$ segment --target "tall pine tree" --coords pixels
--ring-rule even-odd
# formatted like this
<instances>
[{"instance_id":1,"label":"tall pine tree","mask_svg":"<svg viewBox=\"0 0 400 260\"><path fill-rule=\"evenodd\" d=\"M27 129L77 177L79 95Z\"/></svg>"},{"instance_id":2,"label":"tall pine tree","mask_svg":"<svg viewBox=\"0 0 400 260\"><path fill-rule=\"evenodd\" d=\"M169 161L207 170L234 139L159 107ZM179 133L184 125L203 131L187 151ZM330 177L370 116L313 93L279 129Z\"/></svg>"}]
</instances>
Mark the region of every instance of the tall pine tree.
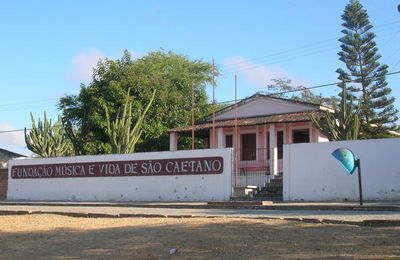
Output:
<instances>
[{"instance_id":1,"label":"tall pine tree","mask_svg":"<svg viewBox=\"0 0 400 260\"><path fill-rule=\"evenodd\" d=\"M341 42L341 50L338 54L341 61L345 63L347 69L338 69L337 72L341 81L352 81L358 83L347 87L347 98L354 98L355 101L360 100L362 109L360 114L361 126L361 138L376 138L383 137L388 135L388 130L398 130L396 123L398 110L394 106L395 99L391 95L391 89L386 81L386 75L388 72L388 66L378 62L381 56L378 53L378 49L374 40L375 35L371 30L373 27L370 23L367 12L363 7L358 0L350 0L346 7L342 16L343 36L339 41Z\"/></svg>"}]
</instances>

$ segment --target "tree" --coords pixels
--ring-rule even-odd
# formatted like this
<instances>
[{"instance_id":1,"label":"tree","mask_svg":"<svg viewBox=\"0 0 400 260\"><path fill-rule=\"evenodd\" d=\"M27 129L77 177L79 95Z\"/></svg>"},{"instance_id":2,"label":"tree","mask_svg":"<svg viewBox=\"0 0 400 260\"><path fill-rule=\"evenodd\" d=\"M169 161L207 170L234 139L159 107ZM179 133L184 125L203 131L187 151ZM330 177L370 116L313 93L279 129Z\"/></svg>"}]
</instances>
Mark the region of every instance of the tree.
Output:
<instances>
[{"instance_id":1,"label":"tree","mask_svg":"<svg viewBox=\"0 0 400 260\"><path fill-rule=\"evenodd\" d=\"M130 99L130 89L128 91L122 111L122 115L120 109L119 109L115 120L111 123L107 107L105 107L106 116L107 120L107 133L110 139L111 145L112 150L110 151L114 154L122 154L132 153L135 151L135 147L139 140L143 131L141 127L143 123L145 117L155 97L156 91L154 90L151 98L149 102L138 118L138 119L132 129L133 122L132 121L132 102Z\"/></svg>"},{"instance_id":2,"label":"tree","mask_svg":"<svg viewBox=\"0 0 400 260\"><path fill-rule=\"evenodd\" d=\"M61 117L59 117L56 123L53 126L51 120L52 119L48 120L45 111L44 116L43 122L39 117L37 124L31 112L30 114L32 123L32 130L28 133L26 127L24 131L25 133L25 141L28 149L38 155L42 157L55 157L71 155L72 153L71 144L65 134L65 132L61 121Z\"/></svg>"},{"instance_id":3,"label":"tree","mask_svg":"<svg viewBox=\"0 0 400 260\"><path fill-rule=\"evenodd\" d=\"M360 113L360 102L356 110L353 105L353 100L354 99L350 98L350 103L347 98L347 92L346 85L345 83L342 84L341 101L339 108L334 102L333 112L326 112L326 116L319 117L315 115L311 116L312 121L320 131L326 135L331 140L357 140L359 135L360 125L359 115Z\"/></svg>"},{"instance_id":4,"label":"tree","mask_svg":"<svg viewBox=\"0 0 400 260\"><path fill-rule=\"evenodd\" d=\"M363 7L358 0L351 0L345 8L342 16L343 36L339 41L341 42L341 51L338 53L340 61L345 63L346 69L338 69L337 72L341 81L351 81L359 84L353 84L348 88L347 97L360 101L362 110L360 114L362 138L375 138L385 136L389 130L396 130L397 112L394 106L395 99L391 95L391 88L389 87L385 76L388 72L388 65L382 65L377 61L382 57L378 53L378 49L374 40L375 35L371 30L373 27L370 23L367 12Z\"/></svg>"},{"instance_id":5,"label":"tree","mask_svg":"<svg viewBox=\"0 0 400 260\"><path fill-rule=\"evenodd\" d=\"M125 51L123 57L117 60L107 59L100 61L94 70L92 82L87 85L82 85L79 95L68 95L61 98L59 106L62 112L63 121L74 127L74 134L79 143L84 144L79 153L84 154L102 154L111 152L111 146L107 132L104 107L107 107L110 118L115 118L119 107L123 106L126 92L129 88L132 99L132 122L136 122L151 98L152 91L156 90L157 94L147 115L151 120L144 121L142 125L143 134L137 146L137 151L156 151L169 149L169 137L168 132L171 128L182 125L188 125L191 121L191 89L193 83L195 87L196 110L195 112L197 120L210 112L205 87L212 80L212 65L200 60L190 60L185 56L162 51L149 52L146 56L132 61L130 53Z\"/></svg>"},{"instance_id":6,"label":"tree","mask_svg":"<svg viewBox=\"0 0 400 260\"><path fill-rule=\"evenodd\" d=\"M274 97L278 97L283 98L295 100L324 105L330 106L338 99L335 97L322 97L322 95L318 95L314 94L311 90L306 87L301 85L299 86L293 86L290 79L284 78L280 78L276 79L272 79L273 83L268 85L267 86L268 93L272 94Z\"/></svg>"}]
</instances>

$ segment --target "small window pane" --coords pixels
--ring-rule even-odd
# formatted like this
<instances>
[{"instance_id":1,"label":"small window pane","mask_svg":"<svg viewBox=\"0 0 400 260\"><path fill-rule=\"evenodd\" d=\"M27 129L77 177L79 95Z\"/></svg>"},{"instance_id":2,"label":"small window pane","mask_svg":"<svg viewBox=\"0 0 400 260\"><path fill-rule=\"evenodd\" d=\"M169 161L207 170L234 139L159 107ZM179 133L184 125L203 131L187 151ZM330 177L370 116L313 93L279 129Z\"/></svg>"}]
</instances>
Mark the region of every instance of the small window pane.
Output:
<instances>
[{"instance_id":1,"label":"small window pane","mask_svg":"<svg viewBox=\"0 0 400 260\"><path fill-rule=\"evenodd\" d=\"M233 146L233 140L232 135L226 135L225 138L225 147L228 148L232 148Z\"/></svg>"},{"instance_id":2,"label":"small window pane","mask_svg":"<svg viewBox=\"0 0 400 260\"><path fill-rule=\"evenodd\" d=\"M256 134L254 133L250 134L242 134L241 137L241 155L242 153L241 159L245 161L248 160L256 160Z\"/></svg>"},{"instance_id":3,"label":"small window pane","mask_svg":"<svg viewBox=\"0 0 400 260\"><path fill-rule=\"evenodd\" d=\"M309 129L304 129L300 130L293 130L293 143L309 143L310 141Z\"/></svg>"},{"instance_id":4,"label":"small window pane","mask_svg":"<svg viewBox=\"0 0 400 260\"><path fill-rule=\"evenodd\" d=\"M278 131L277 134L277 145L278 155L278 159L282 159L283 157L283 146L284 136L283 131Z\"/></svg>"}]
</instances>

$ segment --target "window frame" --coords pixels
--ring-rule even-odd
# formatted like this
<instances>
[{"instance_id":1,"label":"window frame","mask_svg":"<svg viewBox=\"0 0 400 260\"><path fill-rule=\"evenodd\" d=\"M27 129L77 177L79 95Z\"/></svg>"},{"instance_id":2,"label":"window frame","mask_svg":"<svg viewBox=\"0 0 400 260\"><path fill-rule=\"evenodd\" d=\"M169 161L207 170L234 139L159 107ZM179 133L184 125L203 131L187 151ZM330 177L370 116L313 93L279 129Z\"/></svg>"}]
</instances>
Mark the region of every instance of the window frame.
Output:
<instances>
[{"instance_id":1,"label":"window frame","mask_svg":"<svg viewBox=\"0 0 400 260\"><path fill-rule=\"evenodd\" d=\"M257 131L251 131L247 132L241 132L240 135L240 149L241 153L240 160L248 162L249 161L257 161L258 155L258 138ZM244 152L243 145L244 147L243 143L244 141L243 136L245 136L246 135L254 135L254 148L248 149L249 151L254 149L254 156L244 157L245 153L244 155L243 150Z\"/></svg>"},{"instance_id":2,"label":"window frame","mask_svg":"<svg viewBox=\"0 0 400 260\"><path fill-rule=\"evenodd\" d=\"M310 128L299 128L297 129L292 129L291 133L292 135L292 143L310 143L311 141L311 132ZM308 142L295 142L295 132L301 132L305 131L303 132L307 131L308 133Z\"/></svg>"}]
</instances>

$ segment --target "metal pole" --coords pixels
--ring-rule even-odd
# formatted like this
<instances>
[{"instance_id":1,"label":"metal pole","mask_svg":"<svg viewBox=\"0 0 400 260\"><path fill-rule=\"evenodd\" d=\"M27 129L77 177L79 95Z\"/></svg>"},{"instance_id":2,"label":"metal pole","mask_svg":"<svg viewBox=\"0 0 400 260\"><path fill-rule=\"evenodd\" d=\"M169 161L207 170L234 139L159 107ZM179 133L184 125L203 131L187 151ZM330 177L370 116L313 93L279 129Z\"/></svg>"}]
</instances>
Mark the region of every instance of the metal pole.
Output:
<instances>
[{"instance_id":1,"label":"metal pole","mask_svg":"<svg viewBox=\"0 0 400 260\"><path fill-rule=\"evenodd\" d=\"M235 75L235 99L234 112L235 116L234 123L234 143L235 161L235 186L237 181L238 167L238 130L237 111L237 75Z\"/></svg>"},{"instance_id":2,"label":"metal pole","mask_svg":"<svg viewBox=\"0 0 400 260\"><path fill-rule=\"evenodd\" d=\"M360 159L357 159L356 162L355 162L358 169L358 173L359 189L359 201L361 207L363 204L362 187L361 170L361 168Z\"/></svg>"},{"instance_id":3,"label":"metal pole","mask_svg":"<svg viewBox=\"0 0 400 260\"><path fill-rule=\"evenodd\" d=\"M195 124L194 126L195 122L195 115L194 111L195 103L194 97L195 99L194 86L194 82L192 82L192 150L196 149L195 148L195 133L194 135L195 128L194 130Z\"/></svg>"},{"instance_id":4,"label":"metal pole","mask_svg":"<svg viewBox=\"0 0 400 260\"><path fill-rule=\"evenodd\" d=\"M213 97L213 103L212 108L213 112L212 129L212 143L211 148L216 148L216 137L215 120L215 62L213 58L212 63L212 79Z\"/></svg>"}]
</instances>

